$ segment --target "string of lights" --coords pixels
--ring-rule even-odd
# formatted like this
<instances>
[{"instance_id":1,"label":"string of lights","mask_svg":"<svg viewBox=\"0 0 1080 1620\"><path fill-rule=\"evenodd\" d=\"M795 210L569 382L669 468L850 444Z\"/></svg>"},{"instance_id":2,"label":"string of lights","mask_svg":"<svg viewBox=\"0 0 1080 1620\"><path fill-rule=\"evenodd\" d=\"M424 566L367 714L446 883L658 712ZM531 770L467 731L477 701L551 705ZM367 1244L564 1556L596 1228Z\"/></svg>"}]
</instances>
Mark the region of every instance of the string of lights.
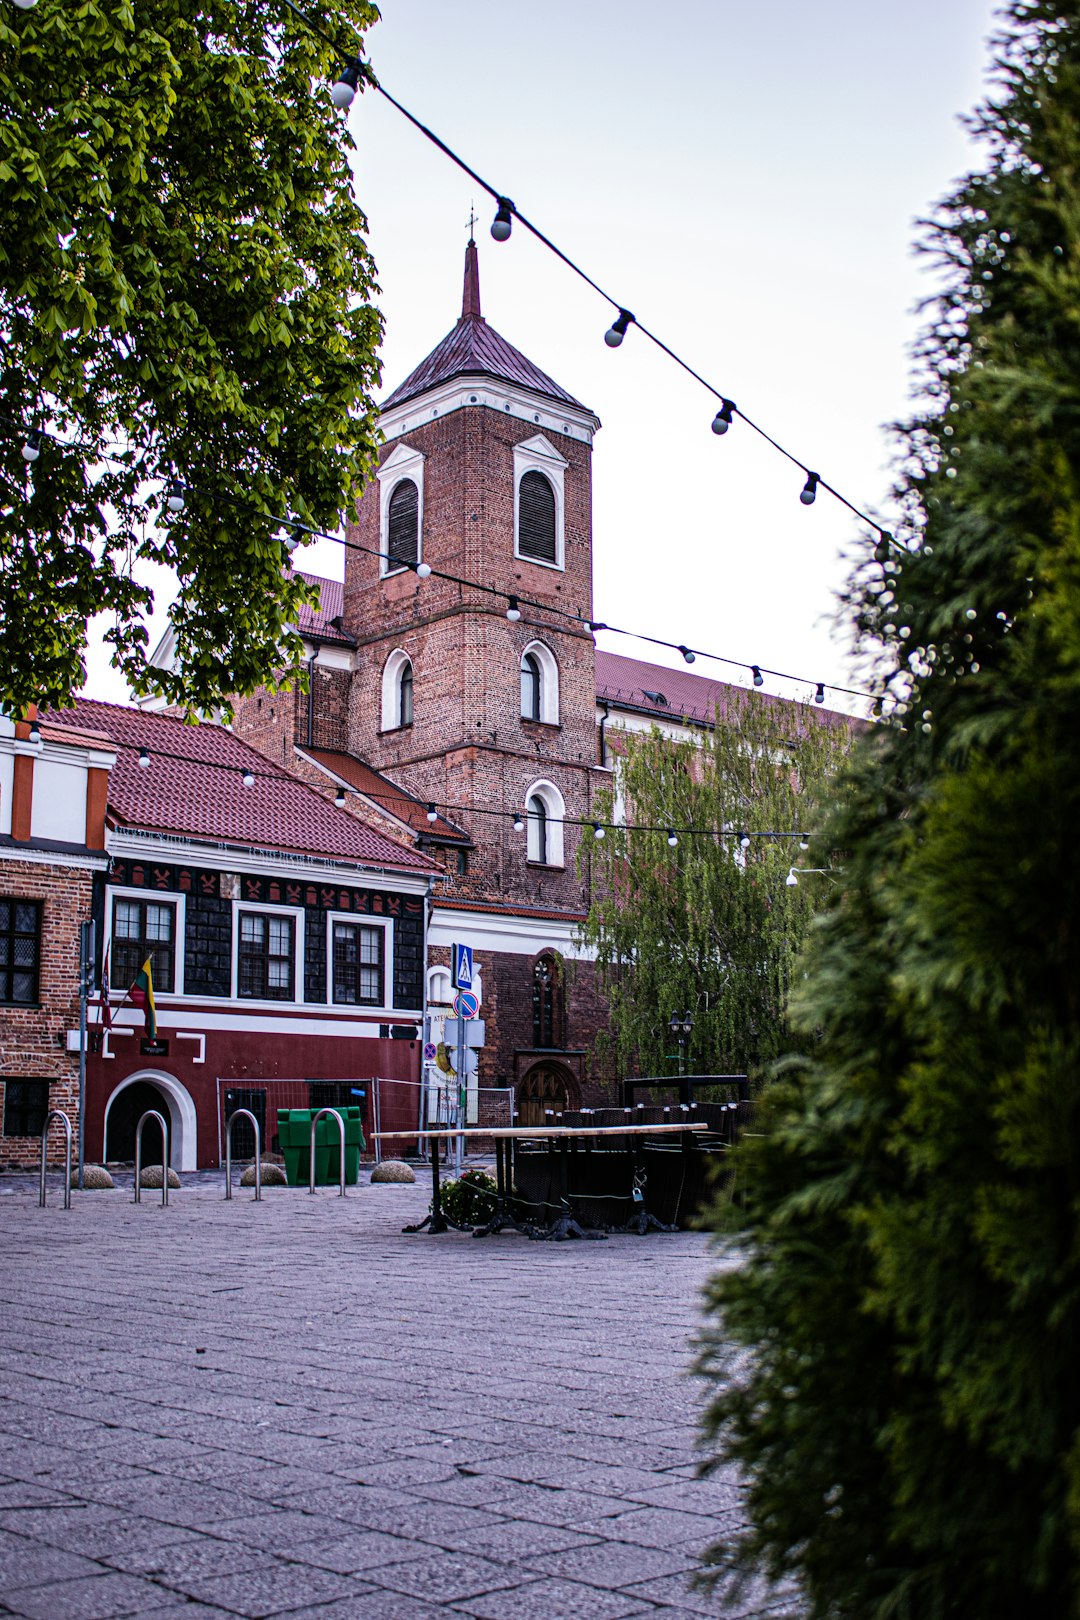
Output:
<instances>
[{"instance_id":1,"label":"string of lights","mask_svg":"<svg viewBox=\"0 0 1080 1620\"><path fill-rule=\"evenodd\" d=\"M505 601L507 619L514 623L522 619L522 608L567 621L594 634L604 632L679 653L688 666L701 659L746 672L755 687L762 687L767 677L812 690L814 703L824 705L827 691L872 702L878 715L881 711L881 697L865 690L817 680L760 663L754 663L592 619L554 603L541 602L524 595L508 594L497 587L437 568L423 560L387 559L379 549L312 526L295 517L274 515L216 488L215 497L279 530L341 545L345 549L386 560L411 571L421 580L434 578ZM23 436L22 457L29 463L36 462L48 441L69 452L84 448L37 428L29 430L11 418L2 418L0 425ZM185 509L187 492L197 487L169 472L160 474L165 511L176 519ZM285 537L281 542L290 556L301 542ZM108 464L113 459L97 451L97 458Z\"/></svg>"},{"instance_id":2,"label":"string of lights","mask_svg":"<svg viewBox=\"0 0 1080 1620\"><path fill-rule=\"evenodd\" d=\"M808 831L755 830L735 825L719 827L677 826L619 821L605 821L587 817L560 816L552 818L566 825L591 829L598 842L610 831L665 834L669 847L675 847L682 837L734 838L744 852L755 841L797 841L801 850L810 847ZM239 779L243 788L254 789L258 781L312 784L294 774L269 768L256 768L249 762L242 766L206 759L156 745L121 743L117 746L135 753L139 770L150 771L156 759L212 769ZM417 806L423 803L429 825L452 814L495 816L505 821L508 817L515 832L525 831L530 813L526 806L520 811L494 807L450 803L439 800L423 801L401 793L382 793L367 787L361 788L338 786L335 793L335 807L344 808L350 795L398 808L404 796ZM44 747L40 721L29 721L29 743L36 748Z\"/></svg>"},{"instance_id":3,"label":"string of lights","mask_svg":"<svg viewBox=\"0 0 1080 1620\"><path fill-rule=\"evenodd\" d=\"M489 181L380 83L370 67L356 54L346 52L293 0L284 0L290 11L313 33L336 52L345 65L330 90L334 104L346 112L353 104L362 77L432 144L491 197L497 207L490 234L497 243L510 239L514 219L617 312L603 339L610 348L618 348L632 325L720 403L710 425L718 437L727 433L736 417L806 475L799 499L804 506L814 504L819 488L826 491L875 532L886 551L891 547L902 551L891 531L852 502L839 489L768 432L600 284L584 268L520 210L506 193Z\"/></svg>"}]
</instances>

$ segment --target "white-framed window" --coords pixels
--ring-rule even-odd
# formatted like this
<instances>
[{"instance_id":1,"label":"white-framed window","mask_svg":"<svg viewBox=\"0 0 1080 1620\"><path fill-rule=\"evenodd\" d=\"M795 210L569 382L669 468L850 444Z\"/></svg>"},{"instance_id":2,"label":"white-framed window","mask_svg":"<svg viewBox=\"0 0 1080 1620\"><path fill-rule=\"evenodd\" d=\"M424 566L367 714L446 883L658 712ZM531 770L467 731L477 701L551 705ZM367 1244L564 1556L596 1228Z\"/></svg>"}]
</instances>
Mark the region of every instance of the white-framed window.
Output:
<instances>
[{"instance_id":1,"label":"white-framed window","mask_svg":"<svg viewBox=\"0 0 1080 1620\"><path fill-rule=\"evenodd\" d=\"M565 563L564 520L565 492L565 475L569 464L543 434L537 434L514 446L514 486L515 556L539 565L563 570Z\"/></svg>"},{"instance_id":2,"label":"white-framed window","mask_svg":"<svg viewBox=\"0 0 1080 1620\"><path fill-rule=\"evenodd\" d=\"M330 913L327 918L328 1000L332 1006L390 1007L392 999L388 993L389 975L393 962L391 923L348 914Z\"/></svg>"},{"instance_id":3,"label":"white-framed window","mask_svg":"<svg viewBox=\"0 0 1080 1620\"><path fill-rule=\"evenodd\" d=\"M124 993L130 988L146 959L150 959L155 995L184 994L184 952L186 896L181 893L109 886L107 894L105 939L102 948L108 950L110 991Z\"/></svg>"},{"instance_id":4,"label":"white-framed window","mask_svg":"<svg viewBox=\"0 0 1080 1620\"><path fill-rule=\"evenodd\" d=\"M304 921L302 911L273 905L233 902L233 994L237 1000L279 1003L303 1001L303 951Z\"/></svg>"},{"instance_id":5,"label":"white-framed window","mask_svg":"<svg viewBox=\"0 0 1080 1620\"><path fill-rule=\"evenodd\" d=\"M420 561L423 555L424 454L407 444L399 444L377 471L380 488L380 575L384 577L401 572Z\"/></svg>"},{"instance_id":6,"label":"white-framed window","mask_svg":"<svg viewBox=\"0 0 1080 1620\"><path fill-rule=\"evenodd\" d=\"M387 660L383 670L381 703L382 723L381 729L385 732L409 726L413 723L413 668L411 659L404 649L394 649Z\"/></svg>"},{"instance_id":7,"label":"white-framed window","mask_svg":"<svg viewBox=\"0 0 1080 1620\"><path fill-rule=\"evenodd\" d=\"M537 781L529 787L525 796L527 851L528 862L562 868L564 864L563 822L565 814L565 804L560 790L548 781Z\"/></svg>"},{"instance_id":8,"label":"white-framed window","mask_svg":"<svg viewBox=\"0 0 1080 1620\"><path fill-rule=\"evenodd\" d=\"M524 649L520 665L521 713L523 718L556 725L559 720L559 673L557 661L548 647L541 642L533 641Z\"/></svg>"}]
</instances>

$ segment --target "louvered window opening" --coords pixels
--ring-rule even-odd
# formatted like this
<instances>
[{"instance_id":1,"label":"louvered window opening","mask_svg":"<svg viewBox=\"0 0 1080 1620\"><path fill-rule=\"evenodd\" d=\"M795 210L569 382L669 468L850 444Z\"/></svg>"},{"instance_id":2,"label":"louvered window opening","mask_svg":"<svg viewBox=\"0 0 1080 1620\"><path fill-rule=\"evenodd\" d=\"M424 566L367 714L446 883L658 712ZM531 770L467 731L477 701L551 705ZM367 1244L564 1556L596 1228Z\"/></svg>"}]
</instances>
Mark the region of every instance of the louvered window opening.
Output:
<instances>
[{"instance_id":1,"label":"louvered window opening","mask_svg":"<svg viewBox=\"0 0 1080 1620\"><path fill-rule=\"evenodd\" d=\"M388 519L388 549L387 566L391 569L407 566L418 562L418 528L419 499L417 485L410 480L404 480L395 487L390 499Z\"/></svg>"},{"instance_id":2,"label":"louvered window opening","mask_svg":"<svg viewBox=\"0 0 1080 1620\"><path fill-rule=\"evenodd\" d=\"M521 665L521 710L522 716L534 721L541 721L541 687L542 677L540 663L535 654L529 652L524 655Z\"/></svg>"},{"instance_id":3,"label":"louvered window opening","mask_svg":"<svg viewBox=\"0 0 1080 1620\"><path fill-rule=\"evenodd\" d=\"M537 471L527 471L521 479L518 498L518 551L522 556L553 563L557 561L556 542L556 506L554 489L546 477Z\"/></svg>"}]
</instances>

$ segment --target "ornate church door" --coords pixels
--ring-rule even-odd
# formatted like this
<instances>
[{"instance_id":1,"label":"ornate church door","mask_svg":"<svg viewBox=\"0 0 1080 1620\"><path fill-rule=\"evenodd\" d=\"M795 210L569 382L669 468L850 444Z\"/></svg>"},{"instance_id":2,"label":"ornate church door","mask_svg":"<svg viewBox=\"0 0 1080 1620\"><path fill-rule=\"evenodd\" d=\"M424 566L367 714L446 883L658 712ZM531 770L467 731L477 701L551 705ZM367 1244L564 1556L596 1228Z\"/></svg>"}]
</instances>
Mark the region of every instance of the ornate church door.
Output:
<instances>
[{"instance_id":1,"label":"ornate church door","mask_svg":"<svg viewBox=\"0 0 1080 1620\"><path fill-rule=\"evenodd\" d=\"M541 1065L532 1069L519 1084L517 1103L518 1116L517 1123L523 1127L542 1126L545 1122L545 1112L549 1110L560 1112L566 1110L568 1099L567 1079L564 1072L553 1066Z\"/></svg>"}]
</instances>

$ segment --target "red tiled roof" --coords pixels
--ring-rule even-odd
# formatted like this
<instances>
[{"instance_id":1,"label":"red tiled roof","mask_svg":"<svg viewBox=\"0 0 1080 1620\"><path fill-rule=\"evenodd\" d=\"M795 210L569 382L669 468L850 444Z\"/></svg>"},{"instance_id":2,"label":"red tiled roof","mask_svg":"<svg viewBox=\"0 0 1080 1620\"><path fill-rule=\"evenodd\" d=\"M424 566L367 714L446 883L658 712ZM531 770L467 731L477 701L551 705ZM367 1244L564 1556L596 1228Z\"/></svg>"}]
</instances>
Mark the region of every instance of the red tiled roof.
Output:
<instances>
[{"instance_id":1,"label":"red tiled roof","mask_svg":"<svg viewBox=\"0 0 1080 1620\"><path fill-rule=\"evenodd\" d=\"M467 900L440 894L435 903L438 909L444 909L528 918L549 921L582 922L588 914L584 911L567 911L483 900Z\"/></svg>"},{"instance_id":2,"label":"red tiled roof","mask_svg":"<svg viewBox=\"0 0 1080 1620\"><path fill-rule=\"evenodd\" d=\"M598 700L652 714L659 720L684 718L711 724L718 709L723 712L732 694L746 695L747 688L681 670L668 668L630 657L596 650L596 688ZM832 724L851 726L860 724L846 714L809 704L815 715ZM799 707L788 699L762 692L752 692L756 700L771 705L780 704L789 709ZM648 696L649 692L661 694L667 703L658 703Z\"/></svg>"},{"instance_id":3,"label":"red tiled roof","mask_svg":"<svg viewBox=\"0 0 1080 1620\"><path fill-rule=\"evenodd\" d=\"M320 604L317 610L302 604L297 624L298 633L324 641L349 646L355 645L353 638L332 622L336 618L341 618L344 608L344 589L341 581L326 579L298 569L294 573L307 582L319 586L321 590Z\"/></svg>"},{"instance_id":4,"label":"red tiled roof","mask_svg":"<svg viewBox=\"0 0 1080 1620\"><path fill-rule=\"evenodd\" d=\"M353 755L306 746L302 752L370 799L381 809L417 831L434 838L462 844L471 844L471 837L460 828L441 815L433 823L427 820L427 803L414 797Z\"/></svg>"},{"instance_id":5,"label":"red tiled roof","mask_svg":"<svg viewBox=\"0 0 1080 1620\"><path fill-rule=\"evenodd\" d=\"M240 845L252 845L324 858L423 872L437 869L426 856L367 826L337 808L299 778L277 766L222 727L204 722L191 727L175 717L87 699L77 699L70 709L49 713L47 721L54 737L67 728L106 731L118 747L118 758L109 775L108 804L112 821L144 830ZM140 768L137 755L143 746L150 752L150 767ZM248 789L242 784L242 772L249 767L256 780Z\"/></svg>"}]
</instances>

